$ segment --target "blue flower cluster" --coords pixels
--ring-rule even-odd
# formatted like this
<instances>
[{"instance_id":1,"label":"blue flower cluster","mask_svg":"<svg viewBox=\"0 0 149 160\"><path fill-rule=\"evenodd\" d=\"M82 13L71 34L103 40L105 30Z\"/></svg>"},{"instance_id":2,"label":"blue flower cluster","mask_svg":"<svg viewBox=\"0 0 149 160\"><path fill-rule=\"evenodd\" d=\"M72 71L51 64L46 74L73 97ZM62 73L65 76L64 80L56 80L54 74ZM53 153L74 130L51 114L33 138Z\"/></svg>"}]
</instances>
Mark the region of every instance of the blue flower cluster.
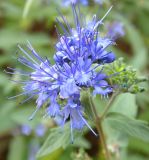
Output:
<instances>
[{"instance_id":1,"label":"blue flower cluster","mask_svg":"<svg viewBox=\"0 0 149 160\"><path fill-rule=\"evenodd\" d=\"M113 23L107 25L107 27L108 31L107 36L114 40L125 35L124 26L122 22L118 21L114 21Z\"/></svg>"},{"instance_id":2,"label":"blue flower cluster","mask_svg":"<svg viewBox=\"0 0 149 160\"><path fill-rule=\"evenodd\" d=\"M24 56L19 56L18 61L33 70L31 72L17 71L13 68L13 72L26 76L30 79L19 83L24 83L23 88L24 92L19 95L30 95L25 101L29 100L35 96L39 96L36 101L37 105L35 112L31 115L30 119L32 119L38 110L45 104L47 105L45 112L45 116L49 116L55 119L56 122L60 125L64 125L67 120L70 120L70 124L71 132L75 129L81 130L85 125L89 127L92 132L96 135L88 123L84 116L84 106L82 106L80 96L82 90L87 89L91 89L93 95L99 94L105 96L112 92L112 87L108 83L106 79L108 78L103 72L104 68L104 64L111 63L115 60L115 56L113 52L106 50L108 46L115 44L112 40L106 37L100 37L99 29L103 22L102 22L110 10L106 14L103 18L98 21L95 15L90 22L86 23L81 15L73 5L72 7L74 18L75 28L71 28L69 24L62 15L62 18L65 24L58 20L59 25L64 32L65 33L61 34L57 31L59 38L58 42L56 45L56 52L54 56L55 63L53 65L46 57L45 59L39 56L28 41L27 47L32 54L28 54L24 49L19 46L20 50L24 53Z\"/></svg>"},{"instance_id":3,"label":"blue flower cluster","mask_svg":"<svg viewBox=\"0 0 149 160\"><path fill-rule=\"evenodd\" d=\"M62 4L65 6L67 6L71 4L74 4L75 5L79 3L80 4L81 4L85 6L89 4L89 1L87 0L62 0ZM94 2L101 5L102 4L104 0L94 0Z\"/></svg>"},{"instance_id":4,"label":"blue flower cluster","mask_svg":"<svg viewBox=\"0 0 149 160\"><path fill-rule=\"evenodd\" d=\"M62 0L62 4L65 6L67 6L71 4L75 4L79 3L83 5L88 5L88 0Z\"/></svg>"},{"instance_id":5,"label":"blue flower cluster","mask_svg":"<svg viewBox=\"0 0 149 160\"><path fill-rule=\"evenodd\" d=\"M34 132L36 136L40 137L44 136L44 135L46 131L46 127L42 124L38 124L34 129L32 128L30 128L32 127L27 124L25 124L21 126L21 133L27 136L31 135L32 132Z\"/></svg>"}]
</instances>

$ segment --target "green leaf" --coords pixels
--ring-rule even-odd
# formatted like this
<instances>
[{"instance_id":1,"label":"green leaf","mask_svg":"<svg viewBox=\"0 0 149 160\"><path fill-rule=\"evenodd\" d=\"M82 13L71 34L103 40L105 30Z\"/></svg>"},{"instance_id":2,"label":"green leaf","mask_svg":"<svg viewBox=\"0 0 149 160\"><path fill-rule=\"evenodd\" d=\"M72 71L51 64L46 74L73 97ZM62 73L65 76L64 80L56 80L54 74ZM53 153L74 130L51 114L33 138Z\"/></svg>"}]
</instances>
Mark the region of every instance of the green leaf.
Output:
<instances>
[{"instance_id":1,"label":"green leaf","mask_svg":"<svg viewBox=\"0 0 149 160\"><path fill-rule=\"evenodd\" d=\"M64 128L60 127L55 128L51 129L51 130L48 137L43 145L37 154L37 159L43 159L47 157L53 160L51 157L55 157L55 153L56 153L60 154L63 150L64 149L69 145L72 145L73 148L74 147L78 147L89 148L90 146L90 144L84 139L79 135L81 135L80 132L74 131L73 130L74 140L75 138L73 145L72 144L71 141L70 124L69 123L65 125Z\"/></svg>"},{"instance_id":2,"label":"green leaf","mask_svg":"<svg viewBox=\"0 0 149 160\"><path fill-rule=\"evenodd\" d=\"M39 119L36 115L34 119L35 120L29 121L29 116L33 113L35 109L32 107L25 106L27 107L25 108L22 107L21 109L18 109L12 114L11 115L12 120L16 123L20 125L27 124L27 125L31 125L35 124L37 119L38 119L39 122ZM38 113L37 114L38 116Z\"/></svg>"},{"instance_id":3,"label":"green leaf","mask_svg":"<svg viewBox=\"0 0 149 160\"><path fill-rule=\"evenodd\" d=\"M119 15L114 15L117 17L123 22L127 32L126 34L128 41L128 43L129 41L132 48L133 53L133 57L131 58L129 62L132 66L141 70L142 69L145 67L148 61L147 61L148 59L147 54L148 56L148 52L143 40L143 38L140 32L128 19L123 17Z\"/></svg>"},{"instance_id":4,"label":"green leaf","mask_svg":"<svg viewBox=\"0 0 149 160\"><path fill-rule=\"evenodd\" d=\"M27 150L27 148L25 139L21 136L17 136L11 141L10 145L8 157L8 160L26 160L27 158L27 154L26 156Z\"/></svg>"},{"instance_id":5,"label":"green leaf","mask_svg":"<svg viewBox=\"0 0 149 160\"><path fill-rule=\"evenodd\" d=\"M146 153L146 155L149 154L149 143L142 141L138 139L132 138L129 142L129 144L128 149L137 152L135 153L140 153L145 155Z\"/></svg>"},{"instance_id":6,"label":"green leaf","mask_svg":"<svg viewBox=\"0 0 149 160\"><path fill-rule=\"evenodd\" d=\"M66 125L65 126L63 131L62 128L58 127L53 129L51 129L51 131L48 137L43 145L39 151L37 155L37 158L44 157L44 156L49 154L55 151L60 148L65 148L70 142L70 133L68 124Z\"/></svg>"},{"instance_id":7,"label":"green leaf","mask_svg":"<svg viewBox=\"0 0 149 160\"><path fill-rule=\"evenodd\" d=\"M90 97L89 99L90 95L89 91L85 90L86 91L81 91L81 102L82 106L84 106L85 111L84 111L90 119L93 119L94 117L93 110L92 112L91 106Z\"/></svg>"},{"instance_id":8,"label":"green leaf","mask_svg":"<svg viewBox=\"0 0 149 160\"><path fill-rule=\"evenodd\" d=\"M57 149L51 153L47 154L46 155L37 157L37 160L59 160L59 158L60 158L63 151L63 149L61 148L59 148Z\"/></svg>"},{"instance_id":9,"label":"green leaf","mask_svg":"<svg viewBox=\"0 0 149 160\"><path fill-rule=\"evenodd\" d=\"M111 112L116 112L121 113L128 116L133 117L135 117L137 112L137 108L138 108L136 104L136 96L133 94L127 93L122 94L118 95L116 99L112 105L110 111Z\"/></svg>"},{"instance_id":10,"label":"green leaf","mask_svg":"<svg viewBox=\"0 0 149 160\"><path fill-rule=\"evenodd\" d=\"M44 45L48 45L49 44L49 40L50 40L48 36L46 34L42 33L34 34L36 33L32 34L28 34L24 32L22 32L19 30L7 28L0 30L0 43L1 41L0 46L0 48L3 49L7 49L7 50L12 47L17 45L18 43L22 44L21 43L27 44L27 40L29 40L36 49L35 45L38 46ZM17 36L18 35L20 36Z\"/></svg>"},{"instance_id":11,"label":"green leaf","mask_svg":"<svg viewBox=\"0 0 149 160\"><path fill-rule=\"evenodd\" d=\"M144 67L147 63L147 50L145 46L142 38L139 32L133 25L127 24L126 23L126 27L128 32L127 36L128 34L129 38L129 39L132 45L133 53L134 51L134 56L130 63L135 67L140 69L144 68Z\"/></svg>"},{"instance_id":12,"label":"green leaf","mask_svg":"<svg viewBox=\"0 0 149 160\"><path fill-rule=\"evenodd\" d=\"M16 127L16 125L14 121L12 121L11 116L11 115L14 111L15 105L17 105L13 102L8 102L10 101L1 103L3 104L0 108L0 135L5 133L6 132L7 132L13 128L14 127Z\"/></svg>"},{"instance_id":13,"label":"green leaf","mask_svg":"<svg viewBox=\"0 0 149 160\"><path fill-rule=\"evenodd\" d=\"M137 154L132 155L128 155L128 157L123 160L148 160L147 156L146 158L143 156L136 153Z\"/></svg>"},{"instance_id":14,"label":"green leaf","mask_svg":"<svg viewBox=\"0 0 149 160\"><path fill-rule=\"evenodd\" d=\"M34 0L27 0L23 11L23 18L26 18L28 13L30 9L32 4L33 4Z\"/></svg>"},{"instance_id":15,"label":"green leaf","mask_svg":"<svg viewBox=\"0 0 149 160\"><path fill-rule=\"evenodd\" d=\"M129 117L125 115L118 113L113 112L113 114L111 111L111 114L110 112L105 120L107 123L111 128L120 132L127 135L138 138L147 142L149 142L149 128L148 124L144 121L136 120Z\"/></svg>"},{"instance_id":16,"label":"green leaf","mask_svg":"<svg viewBox=\"0 0 149 160\"><path fill-rule=\"evenodd\" d=\"M10 118L7 117L7 119L5 115L5 117L3 116L1 117L0 118L0 135L5 133L6 132L7 132L17 126L16 125ZM8 115L7 114L7 116L8 116Z\"/></svg>"}]
</instances>

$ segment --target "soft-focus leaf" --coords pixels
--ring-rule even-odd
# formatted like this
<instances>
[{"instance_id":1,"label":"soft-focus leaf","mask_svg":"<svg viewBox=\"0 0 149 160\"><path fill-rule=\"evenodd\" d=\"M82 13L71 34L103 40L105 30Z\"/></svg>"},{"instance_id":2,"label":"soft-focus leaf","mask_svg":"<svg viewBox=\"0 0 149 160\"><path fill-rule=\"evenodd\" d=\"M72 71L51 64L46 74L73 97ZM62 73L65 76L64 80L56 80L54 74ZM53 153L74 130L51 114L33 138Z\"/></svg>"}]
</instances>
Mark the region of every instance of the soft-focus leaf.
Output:
<instances>
[{"instance_id":1,"label":"soft-focus leaf","mask_svg":"<svg viewBox=\"0 0 149 160\"><path fill-rule=\"evenodd\" d=\"M26 140L21 136L17 136L13 138L10 145L8 157L8 160L25 160L27 159L26 150L27 152Z\"/></svg>"},{"instance_id":2,"label":"soft-focus leaf","mask_svg":"<svg viewBox=\"0 0 149 160\"><path fill-rule=\"evenodd\" d=\"M114 113L110 112L105 121L107 122L110 127L120 132L128 135L134 137L144 140L144 141L149 142L149 128L148 124L144 121L136 120L129 117L125 115L118 113L112 112Z\"/></svg>"},{"instance_id":3,"label":"soft-focus leaf","mask_svg":"<svg viewBox=\"0 0 149 160\"><path fill-rule=\"evenodd\" d=\"M133 66L139 69L143 69L147 63L147 50L143 42L143 40L139 32L135 27L128 23L127 25L126 23L126 29L127 27L128 34L127 34L132 45L133 53L134 51L134 56L132 60L130 62Z\"/></svg>"},{"instance_id":4,"label":"soft-focus leaf","mask_svg":"<svg viewBox=\"0 0 149 160\"><path fill-rule=\"evenodd\" d=\"M33 2L35 1L33 0L27 0L23 11L23 18L26 18L27 15Z\"/></svg>"},{"instance_id":5,"label":"soft-focus leaf","mask_svg":"<svg viewBox=\"0 0 149 160\"><path fill-rule=\"evenodd\" d=\"M60 159L62 152L63 154L63 149L61 148L59 148L55 150L51 153L44 155L40 157L41 156L37 157L37 160L59 160L59 157ZM38 155L37 154L37 156L38 156Z\"/></svg>"},{"instance_id":6,"label":"soft-focus leaf","mask_svg":"<svg viewBox=\"0 0 149 160\"><path fill-rule=\"evenodd\" d=\"M16 104L12 102L8 102L4 104L3 102L3 104L0 108L0 135L14 128L15 126L16 128L16 125L14 121L12 121L11 116L11 115L14 111L15 105Z\"/></svg>"},{"instance_id":7,"label":"soft-focus leaf","mask_svg":"<svg viewBox=\"0 0 149 160\"><path fill-rule=\"evenodd\" d=\"M45 45L50 43L50 41L48 37L44 34L43 33L33 34L32 35L30 34L24 33L16 30L8 29L9 28L1 30L0 31L0 43L1 41L0 46L1 49L5 49L5 48L7 49L11 47L16 46L19 42L21 45L21 43L25 44L26 43L27 45L27 40L29 40L32 44L37 46L37 45L41 46L39 45Z\"/></svg>"},{"instance_id":8,"label":"soft-focus leaf","mask_svg":"<svg viewBox=\"0 0 149 160\"><path fill-rule=\"evenodd\" d=\"M128 150L131 150L138 153L149 155L149 143L145 142L141 140L132 138L129 143Z\"/></svg>"},{"instance_id":9,"label":"soft-focus leaf","mask_svg":"<svg viewBox=\"0 0 149 160\"><path fill-rule=\"evenodd\" d=\"M21 109L17 109L12 115L11 113L11 119L17 124L21 125L26 124L30 126L34 127L39 123L40 123L41 118L39 118L40 113L38 112L34 118L34 119L30 121L29 119L30 115L34 112L35 108L26 106L25 108L22 107Z\"/></svg>"},{"instance_id":10,"label":"soft-focus leaf","mask_svg":"<svg viewBox=\"0 0 149 160\"><path fill-rule=\"evenodd\" d=\"M130 42L133 52L133 57L134 58L130 59L130 64L134 67L139 69L143 69L147 64L147 60L148 58L147 56L148 54L146 46L145 46L142 38L140 33L136 27L129 21L123 17L120 17L120 18L124 24L126 28L127 33L126 34L127 37L129 42Z\"/></svg>"},{"instance_id":11,"label":"soft-focus leaf","mask_svg":"<svg viewBox=\"0 0 149 160\"><path fill-rule=\"evenodd\" d=\"M148 158L143 156L141 156L138 154L133 154L135 155L130 155L126 158L122 160L148 160Z\"/></svg>"}]
</instances>

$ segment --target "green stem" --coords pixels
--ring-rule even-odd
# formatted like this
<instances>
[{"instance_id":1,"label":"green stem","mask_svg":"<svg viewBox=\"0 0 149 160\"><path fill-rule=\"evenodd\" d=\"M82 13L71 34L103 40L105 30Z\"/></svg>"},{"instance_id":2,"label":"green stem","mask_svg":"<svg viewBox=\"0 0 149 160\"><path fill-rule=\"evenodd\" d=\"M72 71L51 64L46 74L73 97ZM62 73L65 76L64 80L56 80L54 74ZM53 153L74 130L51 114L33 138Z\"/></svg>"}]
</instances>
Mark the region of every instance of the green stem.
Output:
<instances>
[{"instance_id":1,"label":"green stem","mask_svg":"<svg viewBox=\"0 0 149 160\"><path fill-rule=\"evenodd\" d=\"M105 158L105 160L110 160L110 154L108 150L104 134L102 126L102 123L100 117L99 117L94 104L91 96L88 98L90 99L90 103L92 108L92 110L95 116L95 123L98 133L100 136L101 143L103 150Z\"/></svg>"},{"instance_id":2,"label":"green stem","mask_svg":"<svg viewBox=\"0 0 149 160\"><path fill-rule=\"evenodd\" d=\"M113 94L108 103L106 107L105 108L105 109L102 114L100 118L102 121L104 119L112 104L117 96L120 92L118 90L117 92Z\"/></svg>"}]
</instances>

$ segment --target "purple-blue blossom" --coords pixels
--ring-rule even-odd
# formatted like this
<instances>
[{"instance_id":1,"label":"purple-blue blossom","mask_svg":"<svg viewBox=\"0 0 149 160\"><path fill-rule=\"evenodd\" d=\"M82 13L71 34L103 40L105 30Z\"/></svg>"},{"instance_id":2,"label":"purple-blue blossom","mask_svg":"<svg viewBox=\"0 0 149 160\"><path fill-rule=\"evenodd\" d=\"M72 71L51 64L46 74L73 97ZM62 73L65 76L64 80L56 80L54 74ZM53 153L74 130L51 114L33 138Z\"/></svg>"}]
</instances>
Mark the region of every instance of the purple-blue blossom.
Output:
<instances>
[{"instance_id":1,"label":"purple-blue blossom","mask_svg":"<svg viewBox=\"0 0 149 160\"><path fill-rule=\"evenodd\" d=\"M109 51L106 50L108 46L115 44L112 38L104 37L101 36L99 32L99 28L101 27L102 23L102 19L98 21L96 15L93 16L92 20L86 23L82 16L77 14L75 7L73 8L74 12L74 16L75 18L74 22L76 26L75 28L71 28L62 15L62 18L66 24L67 27L65 28L62 23L58 20L57 20L64 32L64 35L59 38L59 42L56 44L56 48L57 52L54 56L55 61L61 64L64 62L76 62L79 57L83 57L86 59L91 59L92 63L96 63L100 64L109 63L113 62L115 60L115 56L113 52ZM78 18L81 17L83 18Z\"/></svg>"},{"instance_id":2,"label":"purple-blue blossom","mask_svg":"<svg viewBox=\"0 0 149 160\"><path fill-rule=\"evenodd\" d=\"M80 4L85 6L89 4L89 0L62 0L62 5L67 6L68 6L72 4L77 5L75 4ZM105 0L94 0L95 3L102 5L104 1Z\"/></svg>"},{"instance_id":3,"label":"purple-blue blossom","mask_svg":"<svg viewBox=\"0 0 149 160\"><path fill-rule=\"evenodd\" d=\"M28 160L36 160L36 155L40 148L40 146L39 142L35 141L31 141L29 144L28 154L27 159Z\"/></svg>"},{"instance_id":4,"label":"purple-blue blossom","mask_svg":"<svg viewBox=\"0 0 149 160\"><path fill-rule=\"evenodd\" d=\"M36 109L30 117L32 120L36 113L42 106L46 104L45 117L48 116L52 117L57 123L62 126L69 120L70 124L72 139L73 141L73 129L81 130L86 125L96 136L96 134L93 130L84 116L84 110L85 106L82 105L81 100L81 90L91 90L92 97L98 94L105 97L112 92L112 86L109 85L107 80L108 78L104 73L104 64L108 63L112 63L115 59L115 54L111 51L107 50L107 46L108 47L115 44L113 40L106 37L102 37L99 31L100 27L103 23L103 19L106 17L110 10L107 12L103 18L99 20L96 16L93 16L92 20L86 23L81 23L86 21L80 15L76 8L72 5L74 17L75 28L72 28L62 15L62 18L65 24L65 25L59 20L57 20L59 24L63 31L63 33L59 33L59 31L57 31L59 37L58 41L56 45L56 51L54 55L55 64L51 64L48 58L43 58L33 49L32 45L28 41L27 49L23 49L23 48L19 46L20 50L22 51L23 55L18 57L18 61L27 67L31 69L31 71L21 71L16 69L8 68L11 70L7 73L15 74L19 74L28 78L28 80L20 81L14 81L22 84L23 93L9 98L14 98L21 95L28 95L28 98L23 101L24 102L28 101L34 97L37 97L36 102ZM28 49L32 54L27 53Z\"/></svg>"},{"instance_id":5,"label":"purple-blue blossom","mask_svg":"<svg viewBox=\"0 0 149 160\"><path fill-rule=\"evenodd\" d=\"M94 0L94 2L99 4L102 5L104 1L105 0Z\"/></svg>"},{"instance_id":6,"label":"purple-blue blossom","mask_svg":"<svg viewBox=\"0 0 149 160\"><path fill-rule=\"evenodd\" d=\"M62 4L65 6L70 6L68 5L74 4L75 5L79 3L83 5L88 5L88 0L62 0Z\"/></svg>"},{"instance_id":7,"label":"purple-blue blossom","mask_svg":"<svg viewBox=\"0 0 149 160\"><path fill-rule=\"evenodd\" d=\"M40 137L44 136L45 132L46 132L46 128L43 124L39 124L34 128L33 128L29 125L27 124L25 124L21 126L21 133L27 136L31 135L32 132L34 132L36 136Z\"/></svg>"},{"instance_id":8,"label":"purple-blue blossom","mask_svg":"<svg viewBox=\"0 0 149 160\"><path fill-rule=\"evenodd\" d=\"M109 37L112 39L116 39L125 35L125 32L123 23L118 21L114 21L116 22L113 22L107 25L108 32L107 35Z\"/></svg>"}]
</instances>

